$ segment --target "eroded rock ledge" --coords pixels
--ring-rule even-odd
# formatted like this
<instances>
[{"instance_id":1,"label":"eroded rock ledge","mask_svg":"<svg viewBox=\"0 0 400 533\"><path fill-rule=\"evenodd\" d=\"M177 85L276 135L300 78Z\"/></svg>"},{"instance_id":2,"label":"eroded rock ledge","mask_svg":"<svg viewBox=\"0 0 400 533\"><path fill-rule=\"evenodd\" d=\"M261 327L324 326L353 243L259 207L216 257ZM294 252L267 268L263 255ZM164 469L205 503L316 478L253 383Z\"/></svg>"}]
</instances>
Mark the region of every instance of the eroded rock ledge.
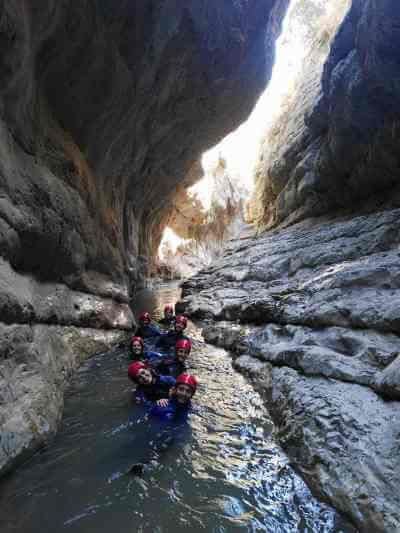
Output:
<instances>
[{"instance_id":1,"label":"eroded rock ledge","mask_svg":"<svg viewBox=\"0 0 400 533\"><path fill-rule=\"evenodd\" d=\"M232 351L235 368L249 375L263 396L276 424L278 439L315 494L349 516L362 532L397 532L400 527L400 499L396 484L400 473L400 420L398 416L400 404L400 300L399 249L400 207L391 209L335 218L308 219L288 229L278 229L261 236L249 234L230 244L223 259L184 284L180 309L193 317L214 320L203 332L205 340Z\"/></svg>"}]
</instances>

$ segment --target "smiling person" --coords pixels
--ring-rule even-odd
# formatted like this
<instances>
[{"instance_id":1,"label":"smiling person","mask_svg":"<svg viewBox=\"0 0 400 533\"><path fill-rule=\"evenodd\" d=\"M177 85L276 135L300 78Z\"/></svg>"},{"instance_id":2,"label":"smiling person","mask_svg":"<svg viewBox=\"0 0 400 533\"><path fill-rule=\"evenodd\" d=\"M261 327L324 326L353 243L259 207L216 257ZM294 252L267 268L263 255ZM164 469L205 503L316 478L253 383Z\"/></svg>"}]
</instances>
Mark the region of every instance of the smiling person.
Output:
<instances>
[{"instance_id":1,"label":"smiling person","mask_svg":"<svg viewBox=\"0 0 400 533\"><path fill-rule=\"evenodd\" d=\"M174 314L173 307L171 304L167 304L164 308L164 314L163 318L159 320L159 323L163 325L170 327L168 328L173 328L175 322L175 318Z\"/></svg>"},{"instance_id":2,"label":"smiling person","mask_svg":"<svg viewBox=\"0 0 400 533\"><path fill-rule=\"evenodd\" d=\"M197 390L198 382L196 377L187 373L183 373L177 377L175 387L171 389L169 399L161 399L157 401L155 406L151 410L150 414L157 417L162 420L172 420L181 422L186 420L187 417L192 408L191 400Z\"/></svg>"},{"instance_id":3,"label":"smiling person","mask_svg":"<svg viewBox=\"0 0 400 533\"><path fill-rule=\"evenodd\" d=\"M158 337L160 334L160 330L150 323L152 319L149 312L145 311L140 313L138 318L139 324L135 332L135 336L138 336L143 338L154 337Z\"/></svg>"},{"instance_id":4,"label":"smiling person","mask_svg":"<svg viewBox=\"0 0 400 533\"><path fill-rule=\"evenodd\" d=\"M159 359L163 356L160 353L148 350L146 350L144 345L144 341L141 337L137 336L133 336L130 340L130 349L131 359L135 360L146 361L151 361Z\"/></svg>"},{"instance_id":5,"label":"smiling person","mask_svg":"<svg viewBox=\"0 0 400 533\"><path fill-rule=\"evenodd\" d=\"M136 475L143 475L144 469L152 468L153 463L158 464L162 455L176 442L182 445L185 439L185 435L191 427L186 423L189 414L192 410L192 398L196 391L198 384L196 377L187 373L183 373L176 379L176 385L169 391L169 399L164 398L157 401L150 411L151 418L153 418L153 422L152 426L157 430L157 435L149 441L149 445L147 449L143 451L141 461L133 464L127 472Z\"/></svg>"},{"instance_id":6,"label":"smiling person","mask_svg":"<svg viewBox=\"0 0 400 533\"><path fill-rule=\"evenodd\" d=\"M186 370L186 362L190 354L192 346L190 340L185 338L186 339L179 339L175 345L175 356L165 356L157 359L153 358L151 362L153 367L162 375L168 375L176 377L185 372Z\"/></svg>"},{"instance_id":7,"label":"smiling person","mask_svg":"<svg viewBox=\"0 0 400 533\"><path fill-rule=\"evenodd\" d=\"M187 326L187 319L182 315L177 315L175 318L174 326L172 330L171 330L166 333L162 333L157 341L156 346L162 349L168 349L176 345L176 342L181 339L185 339L190 340L184 334L183 332Z\"/></svg>"},{"instance_id":8,"label":"smiling person","mask_svg":"<svg viewBox=\"0 0 400 533\"><path fill-rule=\"evenodd\" d=\"M156 373L153 369L148 366L148 363L140 361L133 361L128 368L128 376L132 381L138 385L135 391L134 396L136 403L151 404L160 399L169 399L170 390L175 386L176 379L171 376L163 376Z\"/></svg>"}]
</instances>

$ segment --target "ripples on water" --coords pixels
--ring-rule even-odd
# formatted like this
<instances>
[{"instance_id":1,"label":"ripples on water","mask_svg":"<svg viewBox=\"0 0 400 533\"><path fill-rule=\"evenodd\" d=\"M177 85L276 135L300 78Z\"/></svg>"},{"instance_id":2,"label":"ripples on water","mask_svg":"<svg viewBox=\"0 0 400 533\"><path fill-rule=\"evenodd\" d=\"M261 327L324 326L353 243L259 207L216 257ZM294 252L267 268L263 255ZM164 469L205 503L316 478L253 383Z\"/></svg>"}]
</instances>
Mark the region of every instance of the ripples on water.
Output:
<instances>
[{"instance_id":1,"label":"ripples on water","mask_svg":"<svg viewBox=\"0 0 400 533\"><path fill-rule=\"evenodd\" d=\"M124 474L139 457L157 431L149 424L142 426L140 408L130 406L131 383L125 378L129 360L126 353L114 351L94 358L81 368L66 395L64 419L60 432L47 450L38 455L1 484L0 529L2 533L56 532L61 530L84 533L134 532L153 533L190 531L227 532L289 532L348 533L356 531L345 524L331 509L315 500L301 480L287 464L287 459L271 438L273 426L260 398L242 376L233 371L229 357L224 351L202 344L199 329L190 324L189 334L195 340L190 369L199 377L200 385L194 402L198 408L191 417L187 433L157 461L150 462L142 478ZM144 291L136 301L137 309L153 309L157 315L165 303L176 302L179 292L175 285L164 285L153 291Z\"/></svg>"}]
</instances>

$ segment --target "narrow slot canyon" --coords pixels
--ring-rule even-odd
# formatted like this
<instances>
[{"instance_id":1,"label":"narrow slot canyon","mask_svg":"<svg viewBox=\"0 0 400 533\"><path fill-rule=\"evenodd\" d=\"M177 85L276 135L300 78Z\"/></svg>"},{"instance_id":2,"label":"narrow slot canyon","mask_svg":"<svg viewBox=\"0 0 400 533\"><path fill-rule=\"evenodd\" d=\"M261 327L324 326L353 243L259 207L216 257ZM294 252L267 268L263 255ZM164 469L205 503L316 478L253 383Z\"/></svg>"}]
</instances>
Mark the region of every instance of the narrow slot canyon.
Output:
<instances>
[{"instance_id":1,"label":"narrow slot canyon","mask_svg":"<svg viewBox=\"0 0 400 533\"><path fill-rule=\"evenodd\" d=\"M395 0L186 0L87 0L78 3L65 0L0 0L1 75L0 113L0 444L1 530L26 532L40 528L109 531L114 515L120 531L133 531L132 513L137 517L137 531L268 531L394 533L400 531L400 504L396 480L400 470L400 281L399 212L400 7ZM168 300L188 318L194 342L193 370L200 375L199 412L195 414L179 471L179 456L152 475L152 481L120 479L117 446L128 446L122 429L131 412L124 403L130 389L126 377L129 343L140 313L146 305L157 319ZM78 458L80 437L85 444L85 416L95 437L96 423L104 397L122 406L120 413L107 406L95 454L87 459L88 477L104 461L91 487L99 487L94 505L89 499L82 515L77 500L89 490L78 471L53 480L41 502L39 493L23 508L17 494L30 494L41 471L52 477L51 461L68 471L63 449L68 439L78 439L70 453ZM58 518L56 493L68 477L77 480L76 505ZM52 508L48 523L39 515L46 500ZM134 511L123 502L137 494L141 503ZM146 508L158 497L160 519ZM176 486L165 483L165 473L177 476ZM211 455L200 460L202 442ZM166 493L175 506L167 511ZM235 390L242 394L235 408ZM226 471L219 467L228 456ZM70 468L81 468L73 458ZM97 513L97 523L86 518Z\"/></svg>"}]
</instances>

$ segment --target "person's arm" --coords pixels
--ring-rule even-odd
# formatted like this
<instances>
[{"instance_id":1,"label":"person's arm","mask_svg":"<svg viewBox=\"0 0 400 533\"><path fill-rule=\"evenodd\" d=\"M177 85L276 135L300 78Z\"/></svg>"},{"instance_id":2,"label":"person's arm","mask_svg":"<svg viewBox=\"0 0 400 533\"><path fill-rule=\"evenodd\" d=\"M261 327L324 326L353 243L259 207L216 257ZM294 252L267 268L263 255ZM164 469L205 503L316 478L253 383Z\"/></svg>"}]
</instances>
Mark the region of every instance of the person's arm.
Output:
<instances>
[{"instance_id":1,"label":"person's arm","mask_svg":"<svg viewBox=\"0 0 400 533\"><path fill-rule=\"evenodd\" d=\"M159 378L161 383L166 385L170 387L170 388L175 386L176 382L176 380L174 377L167 375L160 375Z\"/></svg>"},{"instance_id":2,"label":"person's arm","mask_svg":"<svg viewBox=\"0 0 400 533\"><path fill-rule=\"evenodd\" d=\"M152 363L157 361L161 359L163 357L161 353L150 351L145 351L143 355L145 359L146 360Z\"/></svg>"}]
</instances>

